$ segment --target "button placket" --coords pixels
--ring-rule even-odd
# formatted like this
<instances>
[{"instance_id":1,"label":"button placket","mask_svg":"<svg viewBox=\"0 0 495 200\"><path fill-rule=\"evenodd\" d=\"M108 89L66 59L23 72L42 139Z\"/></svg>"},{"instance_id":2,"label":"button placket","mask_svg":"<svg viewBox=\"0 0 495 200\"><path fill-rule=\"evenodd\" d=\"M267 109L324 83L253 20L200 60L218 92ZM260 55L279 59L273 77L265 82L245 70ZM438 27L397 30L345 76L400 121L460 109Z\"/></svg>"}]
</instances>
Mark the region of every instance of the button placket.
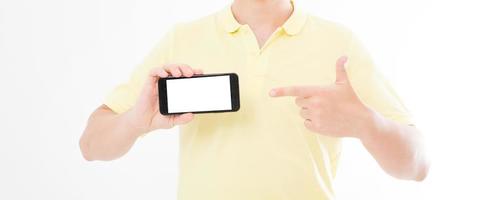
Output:
<instances>
[{"instance_id":1,"label":"button placket","mask_svg":"<svg viewBox=\"0 0 495 200\"><path fill-rule=\"evenodd\" d=\"M243 25L240 29L242 39L246 54L246 70L245 78L249 80L246 81L248 89L256 93L257 94L253 96L253 100L259 103L268 96L267 85L267 76L269 64L270 50L269 46L282 34L282 30L279 28L275 31L265 43L263 47L260 49L255 35L247 25Z\"/></svg>"}]
</instances>

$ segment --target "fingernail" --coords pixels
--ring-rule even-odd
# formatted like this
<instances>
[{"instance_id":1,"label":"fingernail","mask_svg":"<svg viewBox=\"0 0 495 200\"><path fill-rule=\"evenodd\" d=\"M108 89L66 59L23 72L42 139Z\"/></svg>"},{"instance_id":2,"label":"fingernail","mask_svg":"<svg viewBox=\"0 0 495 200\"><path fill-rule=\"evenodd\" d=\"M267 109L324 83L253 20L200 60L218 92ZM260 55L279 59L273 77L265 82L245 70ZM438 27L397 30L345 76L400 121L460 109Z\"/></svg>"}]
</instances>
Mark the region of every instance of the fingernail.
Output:
<instances>
[{"instance_id":1,"label":"fingernail","mask_svg":"<svg viewBox=\"0 0 495 200\"><path fill-rule=\"evenodd\" d=\"M269 95L273 97L274 95L275 97L276 93L275 89L272 89L269 94Z\"/></svg>"},{"instance_id":2,"label":"fingernail","mask_svg":"<svg viewBox=\"0 0 495 200\"><path fill-rule=\"evenodd\" d=\"M347 55L346 57L345 55L342 61L344 65L344 68L346 66L348 59Z\"/></svg>"},{"instance_id":3,"label":"fingernail","mask_svg":"<svg viewBox=\"0 0 495 200\"><path fill-rule=\"evenodd\" d=\"M343 56L341 57L340 58L340 63L341 61L344 65L347 61L347 56Z\"/></svg>"}]
</instances>

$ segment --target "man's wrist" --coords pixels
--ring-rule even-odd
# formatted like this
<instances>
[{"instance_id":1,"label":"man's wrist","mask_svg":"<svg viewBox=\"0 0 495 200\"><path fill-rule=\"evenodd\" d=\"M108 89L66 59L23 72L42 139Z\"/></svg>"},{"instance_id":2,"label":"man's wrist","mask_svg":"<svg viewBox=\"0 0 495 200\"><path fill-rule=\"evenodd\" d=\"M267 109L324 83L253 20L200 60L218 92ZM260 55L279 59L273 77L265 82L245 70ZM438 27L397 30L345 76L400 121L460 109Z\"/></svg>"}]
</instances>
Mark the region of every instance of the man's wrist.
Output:
<instances>
[{"instance_id":1,"label":"man's wrist","mask_svg":"<svg viewBox=\"0 0 495 200\"><path fill-rule=\"evenodd\" d=\"M132 109L127 112L123 113L120 117L121 127L125 128L132 136L137 137L149 132L149 127L138 124L138 120L136 118L135 112L134 114Z\"/></svg>"},{"instance_id":2,"label":"man's wrist","mask_svg":"<svg viewBox=\"0 0 495 200\"><path fill-rule=\"evenodd\" d=\"M383 133L386 128L386 121L384 117L379 113L375 111L368 107L364 113L364 120L362 120L361 129L362 130L357 131L356 138L357 138L364 142L372 139L377 137L380 133Z\"/></svg>"}]
</instances>

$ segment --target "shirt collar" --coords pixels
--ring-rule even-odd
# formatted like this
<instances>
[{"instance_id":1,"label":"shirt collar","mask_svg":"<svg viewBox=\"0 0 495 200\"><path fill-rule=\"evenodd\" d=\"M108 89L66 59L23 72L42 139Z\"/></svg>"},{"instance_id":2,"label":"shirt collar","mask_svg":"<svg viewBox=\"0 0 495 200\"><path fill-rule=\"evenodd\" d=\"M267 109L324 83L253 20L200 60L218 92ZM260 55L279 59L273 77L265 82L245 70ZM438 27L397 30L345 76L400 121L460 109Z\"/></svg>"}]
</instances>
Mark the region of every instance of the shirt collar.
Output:
<instances>
[{"instance_id":1,"label":"shirt collar","mask_svg":"<svg viewBox=\"0 0 495 200\"><path fill-rule=\"evenodd\" d=\"M297 35L301 31L305 24L307 18L307 14L300 9L297 4L294 3L294 0L291 0L294 9L291 15L285 23L280 27L289 35ZM233 33L239 30L242 25L236 20L232 13L230 5L220 11L217 17L218 25L225 31L229 33Z\"/></svg>"}]
</instances>

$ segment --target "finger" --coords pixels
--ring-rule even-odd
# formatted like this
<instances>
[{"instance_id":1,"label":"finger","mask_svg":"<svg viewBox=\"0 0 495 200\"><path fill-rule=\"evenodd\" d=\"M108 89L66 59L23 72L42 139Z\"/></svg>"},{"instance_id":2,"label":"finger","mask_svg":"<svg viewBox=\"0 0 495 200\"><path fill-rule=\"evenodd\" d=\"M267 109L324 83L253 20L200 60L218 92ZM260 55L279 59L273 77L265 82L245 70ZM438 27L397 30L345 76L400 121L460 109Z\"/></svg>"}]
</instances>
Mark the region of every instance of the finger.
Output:
<instances>
[{"instance_id":1,"label":"finger","mask_svg":"<svg viewBox=\"0 0 495 200\"><path fill-rule=\"evenodd\" d=\"M193 69L194 74L197 75L202 75L203 73L204 72L200 69Z\"/></svg>"},{"instance_id":2,"label":"finger","mask_svg":"<svg viewBox=\"0 0 495 200\"><path fill-rule=\"evenodd\" d=\"M346 71L345 65L346 65L348 59L347 56L343 56L339 58L336 63L336 78L335 83L339 84L346 83L347 83L348 79L348 77Z\"/></svg>"},{"instance_id":3,"label":"finger","mask_svg":"<svg viewBox=\"0 0 495 200\"><path fill-rule=\"evenodd\" d=\"M313 95L320 91L320 87L310 86L294 86L290 87L284 87L272 89L270 92L270 96L275 97L291 96L308 97Z\"/></svg>"},{"instance_id":4,"label":"finger","mask_svg":"<svg viewBox=\"0 0 495 200\"><path fill-rule=\"evenodd\" d=\"M162 67L158 67L151 70L150 71L148 78L144 87L143 90L146 94L147 96L148 94L153 92L153 89L156 84L157 83L159 78L164 78L168 76L168 74Z\"/></svg>"},{"instance_id":5,"label":"finger","mask_svg":"<svg viewBox=\"0 0 495 200\"><path fill-rule=\"evenodd\" d=\"M149 76L152 77L157 77L164 78L168 76L168 74L163 68L159 67L157 68L153 68L155 69L150 70Z\"/></svg>"},{"instance_id":6,"label":"finger","mask_svg":"<svg viewBox=\"0 0 495 200\"><path fill-rule=\"evenodd\" d=\"M296 105L302 108L307 108L309 104L309 102L308 98L304 97L297 97L295 100Z\"/></svg>"},{"instance_id":7,"label":"finger","mask_svg":"<svg viewBox=\"0 0 495 200\"><path fill-rule=\"evenodd\" d=\"M184 114L177 115L172 117L175 117L172 119L172 123L175 125L179 125L184 124L190 122L193 118L193 114L191 113L186 113Z\"/></svg>"},{"instance_id":8,"label":"finger","mask_svg":"<svg viewBox=\"0 0 495 200\"><path fill-rule=\"evenodd\" d=\"M177 65L170 65L165 67L165 70L174 77L181 77L182 75L182 73Z\"/></svg>"},{"instance_id":9,"label":"finger","mask_svg":"<svg viewBox=\"0 0 495 200\"><path fill-rule=\"evenodd\" d=\"M312 121L310 119L306 119L304 122L305 127L309 129L310 130L314 130L314 126Z\"/></svg>"},{"instance_id":10,"label":"finger","mask_svg":"<svg viewBox=\"0 0 495 200\"><path fill-rule=\"evenodd\" d=\"M300 116L304 119L311 119L311 111L308 109L301 109L300 112Z\"/></svg>"},{"instance_id":11,"label":"finger","mask_svg":"<svg viewBox=\"0 0 495 200\"><path fill-rule=\"evenodd\" d=\"M194 73L191 67L187 65L179 65L179 68L183 76L188 77L190 77L194 75Z\"/></svg>"}]
</instances>

